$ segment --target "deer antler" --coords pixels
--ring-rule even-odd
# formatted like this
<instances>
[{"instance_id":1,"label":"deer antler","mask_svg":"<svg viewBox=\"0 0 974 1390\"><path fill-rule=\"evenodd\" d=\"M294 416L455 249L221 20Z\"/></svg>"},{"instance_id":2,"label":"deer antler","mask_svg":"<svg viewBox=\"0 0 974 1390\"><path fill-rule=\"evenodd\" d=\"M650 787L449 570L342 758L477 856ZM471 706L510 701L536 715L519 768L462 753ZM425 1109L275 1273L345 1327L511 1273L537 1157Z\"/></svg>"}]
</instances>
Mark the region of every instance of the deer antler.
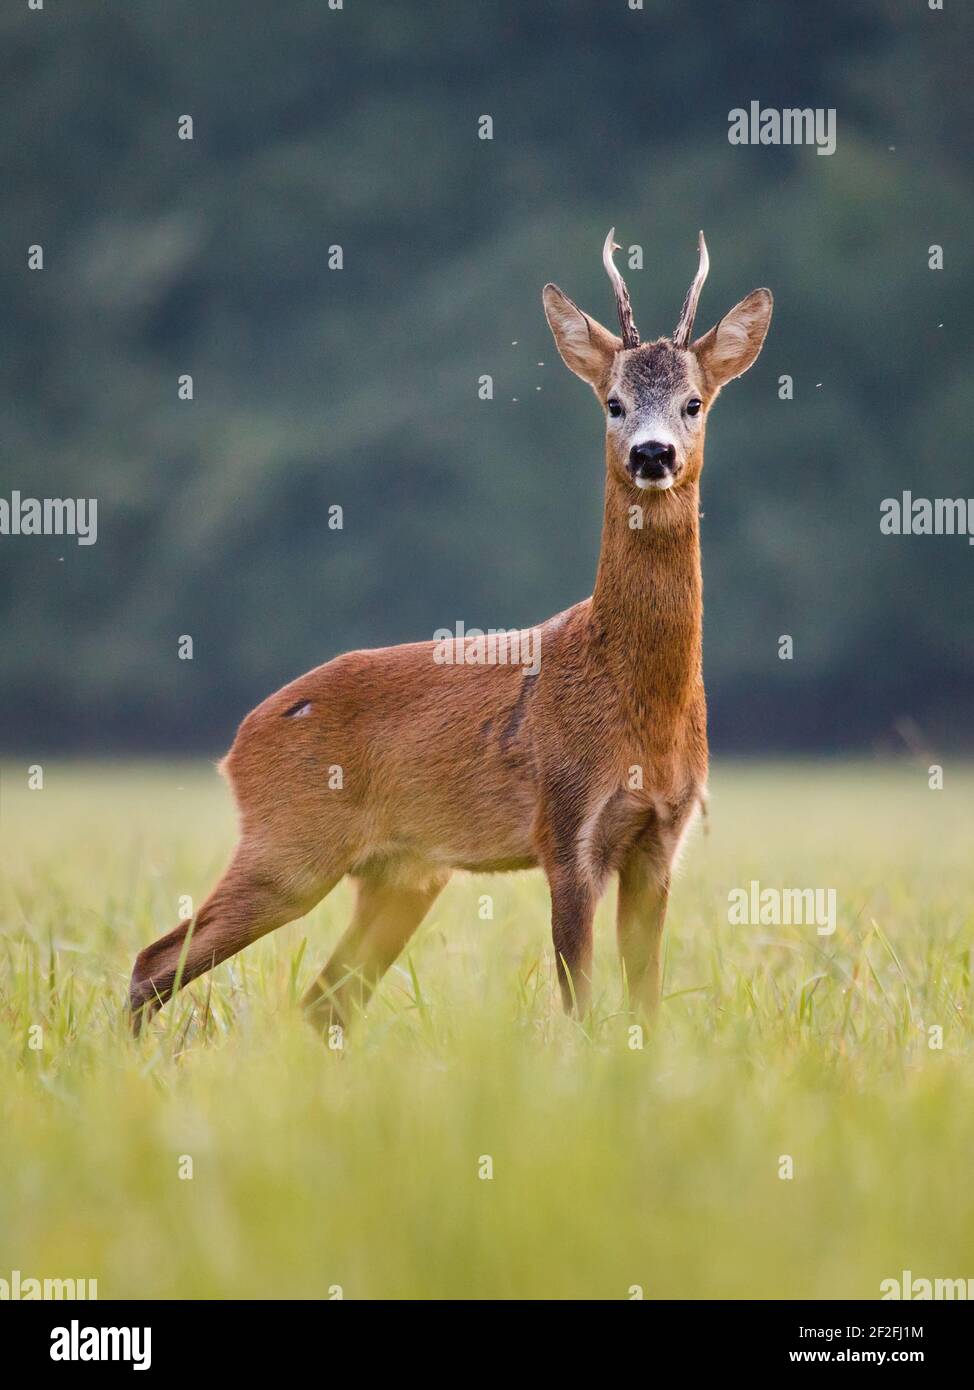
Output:
<instances>
[{"instance_id":1,"label":"deer antler","mask_svg":"<svg viewBox=\"0 0 974 1390\"><path fill-rule=\"evenodd\" d=\"M634 323L629 294L621 275L613 261L613 250L621 249L614 241L614 227L608 232L603 249L603 264L613 286L624 348L629 349L638 348L640 341L639 335Z\"/></svg>"},{"instance_id":2,"label":"deer antler","mask_svg":"<svg viewBox=\"0 0 974 1390\"><path fill-rule=\"evenodd\" d=\"M698 237L699 263L697 272L686 296L678 323L673 335L672 341L677 348L686 349L689 345L700 294L709 270L709 257L703 231L701 230Z\"/></svg>"}]
</instances>

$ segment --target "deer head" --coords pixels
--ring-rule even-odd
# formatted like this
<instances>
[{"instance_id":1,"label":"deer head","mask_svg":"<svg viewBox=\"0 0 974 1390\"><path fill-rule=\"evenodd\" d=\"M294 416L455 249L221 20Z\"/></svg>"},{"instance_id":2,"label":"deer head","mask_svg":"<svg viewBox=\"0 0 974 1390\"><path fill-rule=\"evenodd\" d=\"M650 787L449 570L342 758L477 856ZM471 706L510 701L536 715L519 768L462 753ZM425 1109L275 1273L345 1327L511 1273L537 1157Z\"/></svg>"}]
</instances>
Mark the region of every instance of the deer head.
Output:
<instances>
[{"instance_id":1,"label":"deer head","mask_svg":"<svg viewBox=\"0 0 974 1390\"><path fill-rule=\"evenodd\" d=\"M705 425L710 406L725 383L743 374L758 357L770 322L773 300L769 289L755 289L701 337L691 340L697 304L710 264L703 232L699 236L699 265L672 337L642 343L635 327L628 291L612 257L617 248L612 228L603 247L603 262L614 289L621 334L617 336L578 308L557 286L548 283L542 292L545 312L561 357L572 371L592 386L606 413L606 457L608 470L627 488L666 490L697 481L702 468Z\"/></svg>"}]
</instances>

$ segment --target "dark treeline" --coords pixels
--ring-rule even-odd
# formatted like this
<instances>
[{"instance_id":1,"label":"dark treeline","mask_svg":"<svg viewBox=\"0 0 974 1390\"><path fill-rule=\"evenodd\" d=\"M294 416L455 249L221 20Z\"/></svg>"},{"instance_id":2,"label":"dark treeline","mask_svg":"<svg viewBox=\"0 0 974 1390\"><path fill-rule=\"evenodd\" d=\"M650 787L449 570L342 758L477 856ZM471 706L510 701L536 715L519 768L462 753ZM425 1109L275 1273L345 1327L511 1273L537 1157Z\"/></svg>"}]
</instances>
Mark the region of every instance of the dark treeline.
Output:
<instances>
[{"instance_id":1,"label":"dark treeline","mask_svg":"<svg viewBox=\"0 0 974 1390\"><path fill-rule=\"evenodd\" d=\"M774 289L776 316L759 365L727 390L712 418L704 484L705 658L715 747L748 751L893 746L903 733L930 746L965 744L974 671L971 635L974 552L964 536L882 536L879 505L886 496L974 497L969 338L974 210L971 9L906 0L735 3L568 0L368 0L281 0L237 6L210 0L116 0L95 6L8 7L1 21L4 197L1 204L3 495L98 498L98 542L0 536L0 733L7 748L223 750L243 712L281 682L346 648L430 637L437 627L525 625L590 593L601 522L602 422L593 396L560 365L541 312L540 287L550 279L609 324L613 307L599 252L610 223L624 248L642 247L643 268L626 270L642 335L671 332L695 264L696 229L706 229L713 265L698 317L701 331L756 284ZM837 151L728 144L728 112L755 100L767 107L836 108ZM28 247L41 245L44 270L28 270ZM193 637L193 661L177 659L180 636ZM793 637L794 660L779 660L779 637ZM944 269L929 269L930 246L943 246ZM193 376L193 401L177 396L182 375ZM494 399L478 398L481 376L493 377ZM492 117L493 140L477 138L481 116ZM780 377L793 378L793 400L779 399ZM194 139L177 138L188 113Z\"/></svg>"}]
</instances>

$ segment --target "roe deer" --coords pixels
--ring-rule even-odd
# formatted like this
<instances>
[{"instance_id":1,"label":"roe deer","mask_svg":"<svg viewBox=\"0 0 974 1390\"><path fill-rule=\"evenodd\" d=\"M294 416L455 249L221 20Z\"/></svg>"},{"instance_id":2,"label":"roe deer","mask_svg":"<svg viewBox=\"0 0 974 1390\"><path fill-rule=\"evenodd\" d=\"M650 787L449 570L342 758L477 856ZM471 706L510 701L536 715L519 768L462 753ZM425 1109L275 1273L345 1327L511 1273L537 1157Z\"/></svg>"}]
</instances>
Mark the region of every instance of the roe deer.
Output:
<instances>
[{"instance_id":1,"label":"roe deer","mask_svg":"<svg viewBox=\"0 0 974 1390\"><path fill-rule=\"evenodd\" d=\"M542 292L545 312L563 362L593 388L606 415L606 484L601 550L593 596L529 631L542 656L531 671L512 664L438 664L434 641L344 654L288 684L247 715L222 766L235 792L241 833L231 864L197 914L139 953L129 989L135 1029L178 988L279 926L306 913L347 874L358 884L354 917L303 1004L317 1025L347 1024L403 949L455 868L483 874L542 866L550 886L552 935L563 1002L567 1011L585 1012L590 994L593 913L610 873L619 872L618 946L633 1006L652 1015L661 997L661 937L673 863L681 838L705 794L708 744L701 659L702 605L698 512L706 417L722 385L749 369L761 349L773 307L768 289L754 290L703 336L691 341L696 305L710 264L701 232L698 269L673 336L641 344L624 282L613 262L614 228L606 239L602 259L614 287L621 339L584 313L552 283Z\"/></svg>"}]
</instances>

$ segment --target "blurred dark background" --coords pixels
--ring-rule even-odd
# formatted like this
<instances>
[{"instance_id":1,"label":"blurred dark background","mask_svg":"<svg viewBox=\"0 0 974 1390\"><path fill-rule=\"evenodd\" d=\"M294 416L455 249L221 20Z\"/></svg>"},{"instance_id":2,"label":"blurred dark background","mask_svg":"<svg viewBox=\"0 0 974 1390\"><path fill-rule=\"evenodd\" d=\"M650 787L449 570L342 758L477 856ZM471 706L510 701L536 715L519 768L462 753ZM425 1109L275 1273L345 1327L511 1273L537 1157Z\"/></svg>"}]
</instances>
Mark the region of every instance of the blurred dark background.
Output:
<instances>
[{"instance_id":1,"label":"blurred dark background","mask_svg":"<svg viewBox=\"0 0 974 1390\"><path fill-rule=\"evenodd\" d=\"M24 0L0 19L2 63L2 495L98 497L98 544L83 548L70 538L0 538L0 739L12 749L222 751L246 710L283 681L347 648L431 637L436 627L527 625L590 593L601 525L602 423L594 397L559 362L541 311L540 287L551 279L599 319L614 322L599 248L610 224L624 247L643 247L644 269L625 270L643 336L672 332L704 227L713 261L698 320L701 331L757 284L774 289L776 318L759 364L726 391L711 421L704 486L705 654L714 747L726 752L970 744L974 551L963 537L881 537L879 504L887 495L974 496L969 339L974 211L972 11L959 3L931 12L924 0L731 3L569 0L344 0L277 0L236 6L209 0L131 0L29 11ZM749 104L837 108L838 151L729 145L727 112ZM29 245L44 246L44 271L27 270ZM177 377L193 376L194 401L177 399ZM779 635L794 637L795 660L778 660ZM932 243L944 245L945 269L927 269ZM176 658L181 634L194 637L194 660ZM778 399L780 375L794 377L794 401ZM176 138L181 115L193 116L194 140ZM331 244L343 246L344 269L327 269ZM481 115L493 117L494 140L477 139ZM328 507L343 507L344 529L328 529ZM493 376L494 400L478 399L481 375Z\"/></svg>"}]
</instances>

